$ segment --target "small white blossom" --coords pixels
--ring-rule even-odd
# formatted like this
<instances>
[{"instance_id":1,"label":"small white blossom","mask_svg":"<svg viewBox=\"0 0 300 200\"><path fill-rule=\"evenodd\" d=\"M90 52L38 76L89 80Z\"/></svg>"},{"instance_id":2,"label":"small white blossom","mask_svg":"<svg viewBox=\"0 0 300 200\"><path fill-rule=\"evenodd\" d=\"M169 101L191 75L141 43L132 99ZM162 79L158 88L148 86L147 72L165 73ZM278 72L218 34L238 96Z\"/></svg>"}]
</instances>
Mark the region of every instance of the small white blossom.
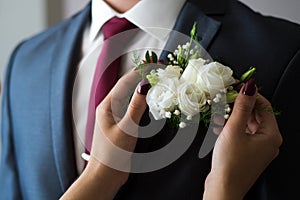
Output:
<instances>
[{"instance_id":1,"label":"small white blossom","mask_svg":"<svg viewBox=\"0 0 300 200\"><path fill-rule=\"evenodd\" d=\"M174 58L172 54L168 54L168 56L167 56L171 62L172 60L173 62Z\"/></svg>"},{"instance_id":2,"label":"small white blossom","mask_svg":"<svg viewBox=\"0 0 300 200\"><path fill-rule=\"evenodd\" d=\"M222 97L223 96L219 93L217 93L216 96L217 99L218 97L219 101Z\"/></svg>"},{"instance_id":3,"label":"small white blossom","mask_svg":"<svg viewBox=\"0 0 300 200\"><path fill-rule=\"evenodd\" d=\"M180 111L176 109L174 112L174 114L178 116L179 114L180 116Z\"/></svg>"},{"instance_id":4,"label":"small white blossom","mask_svg":"<svg viewBox=\"0 0 300 200\"><path fill-rule=\"evenodd\" d=\"M224 89L220 89L220 92L223 93L227 93L227 89L225 87Z\"/></svg>"},{"instance_id":5,"label":"small white blossom","mask_svg":"<svg viewBox=\"0 0 300 200\"><path fill-rule=\"evenodd\" d=\"M220 99L216 97L212 100L216 103L219 103L220 101Z\"/></svg>"},{"instance_id":6,"label":"small white blossom","mask_svg":"<svg viewBox=\"0 0 300 200\"><path fill-rule=\"evenodd\" d=\"M192 121L192 116L190 115L185 118L190 121L191 119Z\"/></svg>"},{"instance_id":7,"label":"small white blossom","mask_svg":"<svg viewBox=\"0 0 300 200\"><path fill-rule=\"evenodd\" d=\"M225 114L224 117L226 119L230 118L229 117L229 114Z\"/></svg>"},{"instance_id":8,"label":"small white blossom","mask_svg":"<svg viewBox=\"0 0 300 200\"><path fill-rule=\"evenodd\" d=\"M181 128L185 128L186 127L186 123L184 122L180 122L179 127Z\"/></svg>"},{"instance_id":9,"label":"small white blossom","mask_svg":"<svg viewBox=\"0 0 300 200\"><path fill-rule=\"evenodd\" d=\"M207 102L210 106L211 104L211 100L209 99L208 98Z\"/></svg>"},{"instance_id":10,"label":"small white blossom","mask_svg":"<svg viewBox=\"0 0 300 200\"><path fill-rule=\"evenodd\" d=\"M231 111L231 108L229 107L228 107L224 110L228 113L232 112Z\"/></svg>"},{"instance_id":11,"label":"small white blossom","mask_svg":"<svg viewBox=\"0 0 300 200\"><path fill-rule=\"evenodd\" d=\"M171 112L166 112L165 115L166 118L171 118Z\"/></svg>"}]
</instances>

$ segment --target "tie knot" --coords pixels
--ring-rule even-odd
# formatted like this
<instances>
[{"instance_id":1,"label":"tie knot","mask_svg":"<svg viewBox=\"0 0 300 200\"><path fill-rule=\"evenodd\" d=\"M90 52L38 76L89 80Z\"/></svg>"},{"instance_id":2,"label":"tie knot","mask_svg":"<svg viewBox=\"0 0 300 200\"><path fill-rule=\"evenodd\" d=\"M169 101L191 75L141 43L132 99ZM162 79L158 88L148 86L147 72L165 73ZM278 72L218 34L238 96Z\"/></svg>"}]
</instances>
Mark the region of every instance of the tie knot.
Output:
<instances>
[{"instance_id":1,"label":"tie knot","mask_svg":"<svg viewBox=\"0 0 300 200\"><path fill-rule=\"evenodd\" d=\"M121 18L115 17L105 23L102 27L102 31L104 35L104 40L105 40L121 32L131 29L135 28L135 26L125 18Z\"/></svg>"}]
</instances>

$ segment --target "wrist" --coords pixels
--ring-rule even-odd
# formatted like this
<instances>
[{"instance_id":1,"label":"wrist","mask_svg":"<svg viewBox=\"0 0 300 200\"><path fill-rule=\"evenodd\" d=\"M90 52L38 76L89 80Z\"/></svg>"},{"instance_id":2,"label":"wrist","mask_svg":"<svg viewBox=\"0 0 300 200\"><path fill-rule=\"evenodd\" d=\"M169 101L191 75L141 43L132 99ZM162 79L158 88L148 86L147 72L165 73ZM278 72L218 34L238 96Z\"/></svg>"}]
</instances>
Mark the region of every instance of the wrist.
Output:
<instances>
[{"instance_id":1,"label":"wrist","mask_svg":"<svg viewBox=\"0 0 300 200\"><path fill-rule=\"evenodd\" d=\"M97 160L91 156L87 165L85 169L78 179L75 181L62 197L61 199L92 199L111 200L119 189L125 182L129 176L122 172L115 170L104 165Z\"/></svg>"},{"instance_id":2,"label":"wrist","mask_svg":"<svg viewBox=\"0 0 300 200\"><path fill-rule=\"evenodd\" d=\"M203 199L206 200L242 200L244 196L244 192L236 185L235 185L233 180L232 182L227 174L228 173L221 172L223 173L213 172L214 171L210 172L205 181L205 189Z\"/></svg>"},{"instance_id":3,"label":"wrist","mask_svg":"<svg viewBox=\"0 0 300 200\"><path fill-rule=\"evenodd\" d=\"M128 173L119 171L109 167L100 162L92 156L91 156L89 161L84 172L87 176L92 177L100 184L103 184L100 182L106 181L110 184L110 188L117 190L127 181L129 175Z\"/></svg>"}]
</instances>

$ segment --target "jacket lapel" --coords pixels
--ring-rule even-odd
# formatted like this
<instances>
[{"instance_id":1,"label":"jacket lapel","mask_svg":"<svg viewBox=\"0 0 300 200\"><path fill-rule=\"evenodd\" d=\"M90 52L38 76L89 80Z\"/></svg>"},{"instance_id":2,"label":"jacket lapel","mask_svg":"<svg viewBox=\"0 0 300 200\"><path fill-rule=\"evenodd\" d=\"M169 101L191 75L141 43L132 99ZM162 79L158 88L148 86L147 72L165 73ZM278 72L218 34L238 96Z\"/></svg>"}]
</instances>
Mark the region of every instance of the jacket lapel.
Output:
<instances>
[{"instance_id":1,"label":"jacket lapel","mask_svg":"<svg viewBox=\"0 0 300 200\"><path fill-rule=\"evenodd\" d=\"M169 51L173 52L178 45L183 45L182 41L183 39L177 39L182 37L181 33L187 36L187 40L190 35L190 31L193 26L194 22L196 22L198 26L197 32L199 37L199 41L203 48L207 49L218 31L220 27L221 23L205 15L201 10L200 5L187 1L184 5L176 21L175 25L173 29L174 31L171 33L164 50L161 55L159 59L165 60ZM202 9L207 10L210 4L208 4ZM210 13L214 13L212 9L208 9ZM219 13L219 10L214 11ZM180 44L177 42L180 41ZM207 0L204 2L208 2Z\"/></svg>"},{"instance_id":2,"label":"jacket lapel","mask_svg":"<svg viewBox=\"0 0 300 200\"><path fill-rule=\"evenodd\" d=\"M51 96L50 94L51 105L50 109L51 115L51 126L53 145L54 157L56 162L56 166L62 190L64 192L77 177L72 130L72 89L77 65L80 58L80 53L83 29L90 16L90 3L83 11L67 22L65 22L64 28L59 31L56 38L55 37L57 45L54 52L51 65Z\"/></svg>"}]
</instances>

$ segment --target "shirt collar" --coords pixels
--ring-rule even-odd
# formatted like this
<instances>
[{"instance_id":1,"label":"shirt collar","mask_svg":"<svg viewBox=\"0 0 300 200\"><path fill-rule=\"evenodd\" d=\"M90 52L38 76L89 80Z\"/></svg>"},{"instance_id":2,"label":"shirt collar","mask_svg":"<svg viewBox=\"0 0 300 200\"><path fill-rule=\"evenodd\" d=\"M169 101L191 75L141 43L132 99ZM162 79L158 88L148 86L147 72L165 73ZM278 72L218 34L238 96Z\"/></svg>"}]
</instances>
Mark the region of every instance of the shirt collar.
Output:
<instances>
[{"instance_id":1,"label":"shirt collar","mask_svg":"<svg viewBox=\"0 0 300 200\"><path fill-rule=\"evenodd\" d=\"M136 5L125 13L119 13L114 10L107 4L102 0L92 0L92 10L91 8L92 15L92 19L90 29L90 39L93 40L96 38L103 24L113 17L124 17L132 23L144 31L156 38L161 40L165 40L168 34L168 31L160 31L154 28L161 28L165 29L172 30L175 23L178 15L186 0L143 0L139 1Z\"/></svg>"}]
</instances>

